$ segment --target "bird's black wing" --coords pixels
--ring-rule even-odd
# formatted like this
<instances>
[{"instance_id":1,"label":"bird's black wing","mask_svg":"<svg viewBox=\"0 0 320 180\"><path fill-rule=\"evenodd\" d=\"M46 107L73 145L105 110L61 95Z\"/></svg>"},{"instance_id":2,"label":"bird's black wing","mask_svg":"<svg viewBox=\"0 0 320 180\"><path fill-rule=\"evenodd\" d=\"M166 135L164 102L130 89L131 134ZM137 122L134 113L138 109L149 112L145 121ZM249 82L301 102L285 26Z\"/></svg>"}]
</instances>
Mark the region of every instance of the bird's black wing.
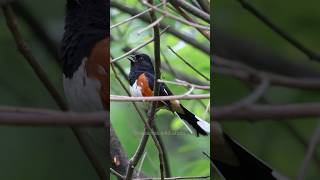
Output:
<instances>
[{"instance_id":1,"label":"bird's black wing","mask_svg":"<svg viewBox=\"0 0 320 180\"><path fill-rule=\"evenodd\" d=\"M170 91L170 90L164 83L160 83L159 96L170 96L174 94ZM148 84L151 90L153 91L154 81L154 75L150 73L146 72L144 73L148 80ZM170 101L166 100L167 101L161 101L165 106L171 110L172 109L170 103L171 105Z\"/></svg>"}]
</instances>

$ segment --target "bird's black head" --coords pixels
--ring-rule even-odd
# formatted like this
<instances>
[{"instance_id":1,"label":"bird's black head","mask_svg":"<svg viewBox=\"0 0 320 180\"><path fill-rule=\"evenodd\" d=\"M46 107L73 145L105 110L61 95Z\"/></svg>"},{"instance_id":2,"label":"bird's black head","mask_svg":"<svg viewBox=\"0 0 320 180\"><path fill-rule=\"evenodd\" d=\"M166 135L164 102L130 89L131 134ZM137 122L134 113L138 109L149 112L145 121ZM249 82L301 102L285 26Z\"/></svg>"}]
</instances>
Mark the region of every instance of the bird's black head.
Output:
<instances>
[{"instance_id":1,"label":"bird's black head","mask_svg":"<svg viewBox=\"0 0 320 180\"><path fill-rule=\"evenodd\" d=\"M71 78L75 72L80 66L84 58L88 57L92 49L96 43L105 38L109 37L109 29L110 25L109 16L110 7L109 1L105 0L67 0L66 10L65 25L65 30L62 43L63 70L65 76Z\"/></svg>"},{"instance_id":2,"label":"bird's black head","mask_svg":"<svg viewBox=\"0 0 320 180\"><path fill-rule=\"evenodd\" d=\"M66 13L66 29L70 28L71 29L77 31L81 30L80 31L92 29L99 29L104 30L109 28L109 13L108 11L110 7L109 3L105 0L67 0Z\"/></svg>"},{"instance_id":3,"label":"bird's black head","mask_svg":"<svg viewBox=\"0 0 320 180\"><path fill-rule=\"evenodd\" d=\"M145 54L141 54L135 53L128 57L129 61L130 59L131 65L131 71L143 71L148 72L153 74L154 70L152 62L149 56Z\"/></svg>"}]
</instances>

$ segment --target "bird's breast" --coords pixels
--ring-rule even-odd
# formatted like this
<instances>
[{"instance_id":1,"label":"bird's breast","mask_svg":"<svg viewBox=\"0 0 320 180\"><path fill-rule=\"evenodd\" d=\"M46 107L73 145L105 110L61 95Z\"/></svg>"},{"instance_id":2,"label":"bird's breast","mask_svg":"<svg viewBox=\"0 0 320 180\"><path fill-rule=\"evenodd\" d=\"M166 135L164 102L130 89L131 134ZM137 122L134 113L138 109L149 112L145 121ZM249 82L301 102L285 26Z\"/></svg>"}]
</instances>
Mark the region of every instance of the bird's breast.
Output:
<instances>
[{"instance_id":1,"label":"bird's breast","mask_svg":"<svg viewBox=\"0 0 320 180\"><path fill-rule=\"evenodd\" d=\"M131 92L133 96L138 96L136 97L143 96L153 96L153 92L149 85L149 82L145 74L143 73L141 74L140 74L134 83L131 87Z\"/></svg>"},{"instance_id":2,"label":"bird's breast","mask_svg":"<svg viewBox=\"0 0 320 180\"><path fill-rule=\"evenodd\" d=\"M86 68L86 64L88 60L88 58L84 58L82 63L81 65L71 78L67 77L64 76L63 81L65 94L69 104L72 110L82 112L104 111L104 108L102 100L100 93L102 85L101 84L99 80L88 76Z\"/></svg>"}]
</instances>

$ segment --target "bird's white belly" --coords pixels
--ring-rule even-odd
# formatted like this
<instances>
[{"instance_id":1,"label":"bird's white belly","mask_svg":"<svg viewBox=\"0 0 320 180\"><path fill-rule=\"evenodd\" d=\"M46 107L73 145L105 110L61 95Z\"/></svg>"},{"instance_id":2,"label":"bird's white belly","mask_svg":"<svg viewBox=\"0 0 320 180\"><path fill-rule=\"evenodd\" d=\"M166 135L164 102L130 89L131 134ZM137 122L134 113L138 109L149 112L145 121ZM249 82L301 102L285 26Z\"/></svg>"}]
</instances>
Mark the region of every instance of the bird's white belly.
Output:
<instances>
[{"instance_id":1,"label":"bird's white belly","mask_svg":"<svg viewBox=\"0 0 320 180\"><path fill-rule=\"evenodd\" d=\"M138 97L142 97L142 94L141 89L143 89L139 86L138 85L136 80L135 82L130 88L132 96Z\"/></svg>"},{"instance_id":2,"label":"bird's white belly","mask_svg":"<svg viewBox=\"0 0 320 180\"><path fill-rule=\"evenodd\" d=\"M103 111L104 109L101 98L100 94L99 94L101 86L100 82L97 80L92 79L88 77L86 72L85 69L85 64L87 59L84 59L82 64L74 74L72 78L66 78L64 75L63 80L63 82L65 95L68 101L69 107L70 105L71 110L81 112L86 112Z\"/></svg>"}]
</instances>

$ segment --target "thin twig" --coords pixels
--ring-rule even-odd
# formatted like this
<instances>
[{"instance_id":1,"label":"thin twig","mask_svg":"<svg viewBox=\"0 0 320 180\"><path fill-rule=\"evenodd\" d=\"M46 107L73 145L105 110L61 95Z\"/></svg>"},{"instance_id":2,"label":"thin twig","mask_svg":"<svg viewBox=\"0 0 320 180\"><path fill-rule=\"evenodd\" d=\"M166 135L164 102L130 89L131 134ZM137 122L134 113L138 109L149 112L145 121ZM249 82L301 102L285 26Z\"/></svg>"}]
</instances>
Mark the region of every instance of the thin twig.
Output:
<instances>
[{"instance_id":1,"label":"thin twig","mask_svg":"<svg viewBox=\"0 0 320 180\"><path fill-rule=\"evenodd\" d=\"M182 8L181 10L180 4L176 1L170 1L170 2L174 7L178 13L182 16L189 22L191 22L197 24L195 20L186 13L185 12ZM206 38L207 38L208 41L210 41L210 29L206 30L204 30L200 28L196 27L197 30Z\"/></svg>"},{"instance_id":2,"label":"thin twig","mask_svg":"<svg viewBox=\"0 0 320 180\"><path fill-rule=\"evenodd\" d=\"M138 173L141 172L142 167L147 153L147 152L144 153L141 159L141 161L139 167L138 167ZM138 175L140 175L138 174Z\"/></svg>"},{"instance_id":3,"label":"thin twig","mask_svg":"<svg viewBox=\"0 0 320 180\"><path fill-rule=\"evenodd\" d=\"M145 0L141 0L143 4L149 7L154 9L156 11L160 13L166 17L172 18L173 19L190 26L201 29L206 30L210 30L210 27L202 25L196 23L190 22L186 20L176 16L166 11L164 11L152 5Z\"/></svg>"},{"instance_id":4,"label":"thin twig","mask_svg":"<svg viewBox=\"0 0 320 180\"><path fill-rule=\"evenodd\" d=\"M111 63L113 63L119 60L124 58L133 53L144 47L150 43L154 41L154 37L150 39L143 43L139 45L134 48L133 48L129 51L122 55L118 57L113 59L112 61L111 59ZM160 35L161 35L167 30L165 29L161 31Z\"/></svg>"},{"instance_id":5,"label":"thin twig","mask_svg":"<svg viewBox=\"0 0 320 180\"><path fill-rule=\"evenodd\" d=\"M297 104L274 105L257 105L257 104L249 106L245 108L241 109L241 111L235 111L231 113L223 110L224 107L216 107L212 116L216 121L229 120L255 120L259 121L266 120L282 120L299 118L316 117L320 117L320 103L295 103Z\"/></svg>"},{"instance_id":6,"label":"thin twig","mask_svg":"<svg viewBox=\"0 0 320 180\"><path fill-rule=\"evenodd\" d=\"M170 73L174 76L172 77L176 77L177 76L173 68L167 58L164 52L162 50L161 53L165 62L167 68L169 73ZM163 68L163 64L162 67L160 68Z\"/></svg>"},{"instance_id":7,"label":"thin twig","mask_svg":"<svg viewBox=\"0 0 320 180\"><path fill-rule=\"evenodd\" d=\"M167 46L171 52L172 52L180 59L193 70L202 77L208 81L209 81L211 80L195 68L190 63L177 53L169 46Z\"/></svg>"},{"instance_id":8,"label":"thin twig","mask_svg":"<svg viewBox=\"0 0 320 180\"><path fill-rule=\"evenodd\" d=\"M304 160L299 171L299 173L297 177L297 180L304 180L306 175L306 172L314 154L316 151L317 146L320 142L320 123L318 123L318 127L317 125L315 132L314 130L314 135L312 137L310 141L306 155Z\"/></svg>"},{"instance_id":9,"label":"thin twig","mask_svg":"<svg viewBox=\"0 0 320 180\"><path fill-rule=\"evenodd\" d=\"M131 180L132 178L133 173L135 168L141 157L142 156L147 143L149 136L148 134L144 133L144 134L140 141L135 153L134 154L130 160L128 165L126 174L125 179L126 180Z\"/></svg>"},{"instance_id":10,"label":"thin twig","mask_svg":"<svg viewBox=\"0 0 320 180\"><path fill-rule=\"evenodd\" d=\"M320 54L315 52L308 48L296 39L288 34L288 33L284 31L274 24L273 22L260 12L250 3L246 0L236 0L241 3L242 6L260 20L276 33L279 35L295 47L302 52L308 56L311 60L315 60L320 61Z\"/></svg>"},{"instance_id":11,"label":"thin twig","mask_svg":"<svg viewBox=\"0 0 320 180\"><path fill-rule=\"evenodd\" d=\"M208 13L210 13L210 6L211 8L209 0L197 0L198 4L200 5L202 9Z\"/></svg>"},{"instance_id":12,"label":"thin twig","mask_svg":"<svg viewBox=\"0 0 320 180\"><path fill-rule=\"evenodd\" d=\"M133 20L147 13L151 10L152 10L152 8L148 8L148 9L144 11L129 18L114 25L110 26L110 30L121 25ZM165 3L161 3L157 5L154 7L159 7Z\"/></svg>"},{"instance_id":13,"label":"thin twig","mask_svg":"<svg viewBox=\"0 0 320 180\"><path fill-rule=\"evenodd\" d=\"M264 94L269 86L270 85L270 81L266 78L262 78L261 81L260 85L251 93L246 97L245 98L224 108L221 108L220 111L224 113L231 113L251 105L258 101Z\"/></svg>"},{"instance_id":14,"label":"thin twig","mask_svg":"<svg viewBox=\"0 0 320 180\"><path fill-rule=\"evenodd\" d=\"M108 112L88 113L78 113L64 112L48 110L40 109L15 108L14 108L11 109L16 109L16 111L3 111L5 110L0 111L0 125L21 126L71 126L69 125L76 126L103 126L105 122L108 117Z\"/></svg>"},{"instance_id":15,"label":"thin twig","mask_svg":"<svg viewBox=\"0 0 320 180\"><path fill-rule=\"evenodd\" d=\"M121 179L124 179L125 177L116 171L114 169L110 168L110 172L116 176Z\"/></svg>"},{"instance_id":16,"label":"thin twig","mask_svg":"<svg viewBox=\"0 0 320 180\"><path fill-rule=\"evenodd\" d=\"M210 15L200 9L196 7L184 0L176 0L179 5L186 10L192 14L200 18L208 23L210 23Z\"/></svg>"},{"instance_id":17,"label":"thin twig","mask_svg":"<svg viewBox=\"0 0 320 180\"><path fill-rule=\"evenodd\" d=\"M52 83L51 83L46 74L42 69L40 65L36 59L30 51L27 45L23 39L17 25L16 19L14 15L10 6L8 5L4 5L6 6L2 6L2 10L3 10L7 25L10 30L11 34L12 34L19 51L24 57L30 65L37 76L46 88L50 94L51 96L58 104L62 109L63 110L68 110L68 108L62 97L58 92Z\"/></svg>"},{"instance_id":18,"label":"thin twig","mask_svg":"<svg viewBox=\"0 0 320 180\"><path fill-rule=\"evenodd\" d=\"M188 93L190 94L175 95L171 96L160 96L154 97L156 96L144 97L136 97L124 96L114 95L110 95L110 101L127 102L134 101L132 102L138 101L139 103L139 101L143 102L150 101L156 102L156 101L175 100L181 100L200 99L208 99L210 98L210 94L192 94Z\"/></svg>"},{"instance_id":19,"label":"thin twig","mask_svg":"<svg viewBox=\"0 0 320 180\"><path fill-rule=\"evenodd\" d=\"M161 83L172 84L181 86L190 87L195 87L193 88L198 89L209 90L210 88L210 86L205 86L193 84L188 82L176 79L176 81L171 81L159 79L158 82Z\"/></svg>"},{"instance_id":20,"label":"thin twig","mask_svg":"<svg viewBox=\"0 0 320 180\"><path fill-rule=\"evenodd\" d=\"M152 28L156 25L161 22L161 21L164 17L165 16L160 16L157 20L150 24L146 27L142 29L137 32L137 35L139 35L145 31L147 31L147 30Z\"/></svg>"},{"instance_id":21,"label":"thin twig","mask_svg":"<svg viewBox=\"0 0 320 180\"><path fill-rule=\"evenodd\" d=\"M203 152L203 153L210 161L211 166L214 167L215 166L211 157L210 158L210 154L209 156L206 152Z\"/></svg>"},{"instance_id":22,"label":"thin twig","mask_svg":"<svg viewBox=\"0 0 320 180\"><path fill-rule=\"evenodd\" d=\"M293 137L302 145L304 149L307 149L308 147L308 143L300 132L296 130L296 129L292 124L291 126L290 122L284 121L282 123L284 126ZM320 161L319 154L318 156L315 152L314 156L314 160L317 165L319 170L320 170Z\"/></svg>"},{"instance_id":23,"label":"thin twig","mask_svg":"<svg viewBox=\"0 0 320 180\"><path fill-rule=\"evenodd\" d=\"M215 62L217 66L215 69L216 73L218 73L235 77L242 80L255 83L262 77L268 78L271 84L274 85L279 85L292 88L297 88L309 90L319 90L320 88L320 78L295 78L274 73L261 71L253 68L241 63L225 59L225 58L214 56Z\"/></svg>"}]
</instances>

